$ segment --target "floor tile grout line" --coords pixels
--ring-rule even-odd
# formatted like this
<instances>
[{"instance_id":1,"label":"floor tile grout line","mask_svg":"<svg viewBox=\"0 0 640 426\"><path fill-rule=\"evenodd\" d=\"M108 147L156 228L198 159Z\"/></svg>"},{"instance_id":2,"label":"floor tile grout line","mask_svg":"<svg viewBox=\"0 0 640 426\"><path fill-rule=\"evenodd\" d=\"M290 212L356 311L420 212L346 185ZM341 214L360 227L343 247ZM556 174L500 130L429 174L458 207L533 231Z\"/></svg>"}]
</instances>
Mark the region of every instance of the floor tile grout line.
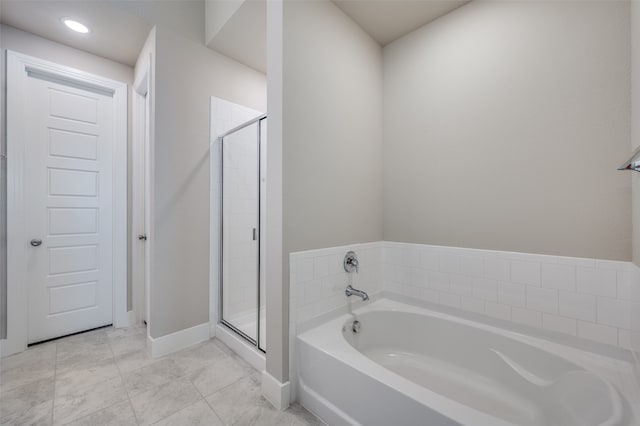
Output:
<instances>
[{"instance_id":1,"label":"floor tile grout line","mask_svg":"<svg viewBox=\"0 0 640 426\"><path fill-rule=\"evenodd\" d=\"M150 424L150 426L151 426L171 416L196 403L200 401L201 400L198 400L193 403L181 408L177 409L177 410L172 412L166 416ZM197 392L201 395L201 394L195 386L190 380L188 380L191 385L195 388ZM201 397L204 399L202 396Z\"/></svg>"},{"instance_id":2,"label":"floor tile grout line","mask_svg":"<svg viewBox=\"0 0 640 426\"><path fill-rule=\"evenodd\" d=\"M193 403L181 408L154 422L152 425L157 423L195 404L201 400L206 400L200 391L190 378L188 377L185 371L185 377L189 383L193 386L201 397L201 399ZM163 359L171 359L170 357L171 353L166 355L158 358L152 364L135 369L128 373L130 373L144 369ZM131 396L129 390L125 387L125 391L129 399L137 424L140 425L141 423L138 419L134 409L133 408L133 404L131 400ZM120 368L116 362L116 365L123 381L124 382ZM216 412L214 410L214 414L219 418ZM113 353L113 348L111 348L111 349ZM179 353L180 351L174 352Z\"/></svg>"},{"instance_id":3,"label":"floor tile grout line","mask_svg":"<svg viewBox=\"0 0 640 426\"><path fill-rule=\"evenodd\" d=\"M76 419L74 419L63 424L65 425L69 424L95 414L99 412L112 407L124 401L124 400L113 403L109 406L91 412L86 414L86 415ZM114 353L112 348L107 334L103 331L100 333L104 333L107 340L107 344L112 355L113 361L115 365L115 358ZM64 338L59 340L56 344L56 363L54 373L54 377L58 376L57 375L57 358L58 342L64 340ZM116 363L116 368L118 372L118 376L123 383L124 388L124 382L121 374ZM95 385L100 384L115 378L115 376L110 378L105 379L95 384ZM54 379L54 398L55 396L55 392L56 384L57 380ZM55 406L55 398L54 400L54 408ZM128 395L127 393L127 398L129 398ZM126 387L125 390L126 393ZM134 414L135 417L135 411Z\"/></svg>"},{"instance_id":4,"label":"floor tile grout line","mask_svg":"<svg viewBox=\"0 0 640 426\"><path fill-rule=\"evenodd\" d=\"M58 362L58 342L55 342L55 348L54 365L53 388L53 392L51 412L51 425L55 424L54 423L55 402L56 400L57 376Z\"/></svg>"},{"instance_id":5,"label":"floor tile grout line","mask_svg":"<svg viewBox=\"0 0 640 426\"><path fill-rule=\"evenodd\" d=\"M129 391L126 386L123 374L116 360L116 357L111 344L111 339L107 334L107 340L114 359L114 363L117 369L125 391L130 408L134 416L135 421L138 426L142 423L139 420L134 408Z\"/></svg>"},{"instance_id":6,"label":"floor tile grout line","mask_svg":"<svg viewBox=\"0 0 640 426\"><path fill-rule=\"evenodd\" d=\"M216 417L220 420L222 424L227 424L222 418L212 405L208 401L206 396L203 394L190 377L187 378L201 396L205 402L213 412ZM250 376L243 368L239 366L243 372L243 376L231 383L226 385L207 396L209 397L224 390L225 389L237 383L241 380L247 378L251 380ZM218 347L226 357L232 358L232 355L228 354L220 348ZM208 341L217 346L214 341L216 338L212 338Z\"/></svg>"},{"instance_id":7,"label":"floor tile grout line","mask_svg":"<svg viewBox=\"0 0 640 426\"><path fill-rule=\"evenodd\" d=\"M207 405L212 410L214 414L220 421L223 425L225 425L227 424L222 418L219 414L207 399L206 397L203 397L204 400Z\"/></svg>"},{"instance_id":8,"label":"floor tile grout line","mask_svg":"<svg viewBox=\"0 0 640 426\"><path fill-rule=\"evenodd\" d=\"M189 373L189 369L186 369L184 375L180 378L195 388L197 393L200 397L195 401L172 412L160 419L154 421L153 424L160 422L204 400L207 407L212 410L215 416L222 424L227 424L214 407L207 399L216 394L225 394L231 386L235 385L242 380L246 380L259 387L259 380L256 380L254 372L260 373L250 365L244 365L234 352L225 350L226 345L218 339L213 338L207 341L215 346L221 353L222 357L219 358L215 353L210 358L205 351L203 360L207 368L213 367L215 370L214 364L221 359L229 359L235 361L234 365L240 375L237 379L230 383L205 396L203 391L196 385L195 380L198 378L192 374L194 370ZM134 408L131 395L129 390L125 384L125 374L122 370L121 365L117 362L113 343L119 336L111 337L105 330L100 333L105 338L111 355L111 360L115 364L117 375L104 381L110 380L116 377L120 378L126 394L126 398L99 409L83 415L78 418L70 420L71 423L85 419L95 415L103 411L108 410L119 404L123 404L126 400L133 415L133 419L138 425L142 424ZM67 370L65 368L61 369L58 360L60 355L67 352L59 352L67 346L61 348L58 341L54 345L53 385L53 393L51 405L51 418L52 425L55 420L55 408L56 402L61 395L58 395L61 390L58 382L60 373ZM173 359L169 354L168 356L157 358L151 364L142 366L128 372L127 374L145 369L163 359ZM101 344L101 339L98 341L88 340L79 340L79 344ZM182 350L174 352L177 354L184 352L188 355L188 347ZM74 362L69 365L71 371L75 370ZM63 424L68 424L67 420L62 418ZM127 344L121 345L123 349L127 348ZM134 353L135 351L125 352L127 353ZM203 353L197 356L202 357Z\"/></svg>"},{"instance_id":9,"label":"floor tile grout line","mask_svg":"<svg viewBox=\"0 0 640 426\"><path fill-rule=\"evenodd\" d=\"M210 404L206 397L195 384L191 378L187 377L190 382L201 396L204 401L209 407L213 412L215 416L219 419L221 423L226 425L226 424L221 417L217 412L214 407ZM234 384L246 377L248 377L249 376L244 376L233 382L223 387L210 394L209 396L213 395Z\"/></svg>"}]
</instances>

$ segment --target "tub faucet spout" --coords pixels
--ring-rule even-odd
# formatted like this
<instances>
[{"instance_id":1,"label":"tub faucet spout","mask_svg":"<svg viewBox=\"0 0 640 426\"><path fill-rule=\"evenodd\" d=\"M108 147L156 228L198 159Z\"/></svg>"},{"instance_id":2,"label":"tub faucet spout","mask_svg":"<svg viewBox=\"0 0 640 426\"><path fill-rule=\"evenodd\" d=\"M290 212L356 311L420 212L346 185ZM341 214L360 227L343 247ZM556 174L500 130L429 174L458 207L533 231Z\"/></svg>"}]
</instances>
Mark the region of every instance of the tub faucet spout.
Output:
<instances>
[{"instance_id":1,"label":"tub faucet spout","mask_svg":"<svg viewBox=\"0 0 640 426\"><path fill-rule=\"evenodd\" d=\"M345 295L348 297L354 295L359 297L364 301L370 300L369 299L369 297L366 292L354 288L350 285L348 285L345 291Z\"/></svg>"}]
</instances>

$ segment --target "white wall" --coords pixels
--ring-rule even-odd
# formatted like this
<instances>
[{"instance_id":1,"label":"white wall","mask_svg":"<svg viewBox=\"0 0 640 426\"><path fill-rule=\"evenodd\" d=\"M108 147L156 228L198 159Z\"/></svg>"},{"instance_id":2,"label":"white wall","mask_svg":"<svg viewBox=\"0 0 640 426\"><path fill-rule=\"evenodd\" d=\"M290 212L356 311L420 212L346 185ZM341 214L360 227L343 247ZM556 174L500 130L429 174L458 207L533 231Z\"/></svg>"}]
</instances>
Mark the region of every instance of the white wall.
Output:
<instances>
[{"instance_id":1,"label":"white wall","mask_svg":"<svg viewBox=\"0 0 640 426\"><path fill-rule=\"evenodd\" d=\"M359 27L330 1L284 2L283 120L282 124L283 168L283 250L285 278L283 300L288 300L288 258L290 252L346 244L379 240L381 236L381 163L382 87L381 48ZM288 374L287 337L281 343L270 337L277 333L288 337L287 314L281 323L267 319L268 354L267 371L275 378L286 381ZM273 111L270 111L270 131L276 125L271 119ZM270 133L270 142L275 137Z\"/></svg>"},{"instance_id":2,"label":"white wall","mask_svg":"<svg viewBox=\"0 0 640 426\"><path fill-rule=\"evenodd\" d=\"M151 305L151 336L156 338L184 329L209 322L209 179L210 175L209 144L210 97L215 96L259 110L266 110L266 79L264 75L207 49L204 45L180 36L162 27L156 27L155 99L154 194L153 255Z\"/></svg>"},{"instance_id":3,"label":"white wall","mask_svg":"<svg viewBox=\"0 0 640 426\"><path fill-rule=\"evenodd\" d=\"M205 44L209 44L222 29L228 21L238 10L246 0L205 0Z\"/></svg>"},{"instance_id":4,"label":"white wall","mask_svg":"<svg viewBox=\"0 0 640 426\"><path fill-rule=\"evenodd\" d=\"M2 86L0 99L6 99L6 77L5 70L6 50L11 50L43 59L91 73L123 82L128 84L130 89L133 79L133 68L63 45L5 25L0 25L0 79ZM5 212L0 213L0 258L0 298L0 337L5 324L6 308L4 304L6 300L6 282L4 262L6 261L4 250L6 242L6 232L4 224ZM5 153L6 141L6 115L4 111L5 105L2 101L0 107L1 122L0 127L0 143L2 147L1 152ZM6 190L6 182L4 174L0 179L2 191ZM129 141L131 137L129 132Z\"/></svg>"},{"instance_id":5,"label":"white wall","mask_svg":"<svg viewBox=\"0 0 640 426\"><path fill-rule=\"evenodd\" d=\"M615 170L629 153L630 58L629 2L514 2L472 2L384 47L384 240L619 260L631 260L631 230L630 175Z\"/></svg>"}]
</instances>

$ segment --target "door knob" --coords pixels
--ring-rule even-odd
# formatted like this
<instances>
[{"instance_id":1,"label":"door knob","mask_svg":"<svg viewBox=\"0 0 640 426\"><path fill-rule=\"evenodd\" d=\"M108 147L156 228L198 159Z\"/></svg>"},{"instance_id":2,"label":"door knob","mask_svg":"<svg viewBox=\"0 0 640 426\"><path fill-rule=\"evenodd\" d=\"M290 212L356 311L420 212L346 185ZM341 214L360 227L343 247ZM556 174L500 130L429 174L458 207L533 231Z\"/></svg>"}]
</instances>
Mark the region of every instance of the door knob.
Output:
<instances>
[{"instance_id":1,"label":"door knob","mask_svg":"<svg viewBox=\"0 0 640 426\"><path fill-rule=\"evenodd\" d=\"M146 234L139 234L138 237L138 239L142 241L142 240L146 241L147 239L147 238Z\"/></svg>"},{"instance_id":2,"label":"door knob","mask_svg":"<svg viewBox=\"0 0 640 426\"><path fill-rule=\"evenodd\" d=\"M30 242L31 245L35 247L40 246L42 244L42 240L38 239L32 239Z\"/></svg>"}]
</instances>

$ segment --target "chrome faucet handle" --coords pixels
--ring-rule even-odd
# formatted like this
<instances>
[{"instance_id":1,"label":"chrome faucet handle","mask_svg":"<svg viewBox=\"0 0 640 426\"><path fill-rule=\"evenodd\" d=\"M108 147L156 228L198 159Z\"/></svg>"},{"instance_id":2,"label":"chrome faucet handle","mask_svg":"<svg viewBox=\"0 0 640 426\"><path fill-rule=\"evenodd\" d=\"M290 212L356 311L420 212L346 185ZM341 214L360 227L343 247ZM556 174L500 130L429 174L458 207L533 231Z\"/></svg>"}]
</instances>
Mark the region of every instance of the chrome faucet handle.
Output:
<instances>
[{"instance_id":1,"label":"chrome faucet handle","mask_svg":"<svg viewBox=\"0 0 640 426\"><path fill-rule=\"evenodd\" d=\"M354 272L358 273L359 267L359 262L356 254L354 251L350 251L346 253L343 263L343 266L346 272L350 273Z\"/></svg>"}]
</instances>

